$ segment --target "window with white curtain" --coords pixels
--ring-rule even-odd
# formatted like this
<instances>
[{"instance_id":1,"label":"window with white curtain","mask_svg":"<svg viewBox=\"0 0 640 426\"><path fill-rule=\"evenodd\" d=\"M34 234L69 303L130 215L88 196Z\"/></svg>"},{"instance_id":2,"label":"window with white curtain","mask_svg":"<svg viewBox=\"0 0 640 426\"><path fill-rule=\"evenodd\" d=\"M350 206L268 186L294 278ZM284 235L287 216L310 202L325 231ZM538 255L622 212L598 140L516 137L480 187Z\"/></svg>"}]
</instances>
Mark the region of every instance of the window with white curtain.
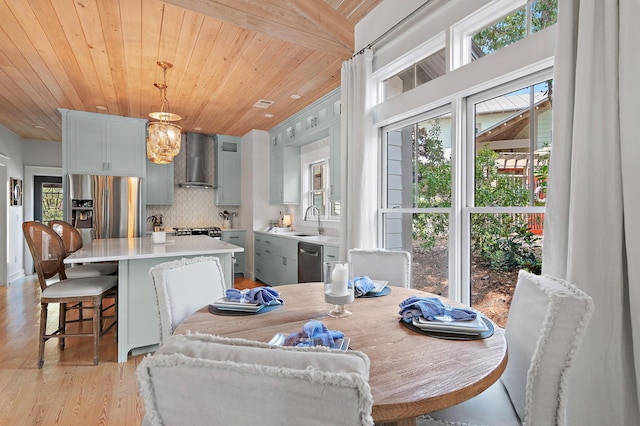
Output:
<instances>
[{"instance_id":1,"label":"window with white curtain","mask_svg":"<svg viewBox=\"0 0 640 426\"><path fill-rule=\"evenodd\" d=\"M556 0L493 0L479 4L444 2L404 26L395 27L373 50L374 78L378 88L374 119L380 131L380 180L378 226L378 246L409 251L413 257L412 286L474 306L486 314L500 326L505 326L518 268L540 271L547 167L552 146L551 119L555 30L544 28L555 22ZM444 48L445 74L408 90L399 90L390 98L384 83L405 72L409 75L417 63ZM482 50L483 40L493 40L505 27L511 32L501 41ZM401 47L394 57L394 47ZM481 51L474 57L474 49Z\"/></svg>"}]
</instances>

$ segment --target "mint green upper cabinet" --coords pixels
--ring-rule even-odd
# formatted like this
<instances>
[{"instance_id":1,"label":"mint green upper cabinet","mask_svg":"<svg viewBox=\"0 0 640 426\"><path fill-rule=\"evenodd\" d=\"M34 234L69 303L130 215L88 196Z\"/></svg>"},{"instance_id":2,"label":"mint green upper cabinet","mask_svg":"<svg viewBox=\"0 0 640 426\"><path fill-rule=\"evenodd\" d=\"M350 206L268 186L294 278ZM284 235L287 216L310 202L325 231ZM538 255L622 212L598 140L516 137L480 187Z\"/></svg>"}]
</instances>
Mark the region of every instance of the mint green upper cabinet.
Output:
<instances>
[{"instance_id":1,"label":"mint green upper cabinet","mask_svg":"<svg viewBox=\"0 0 640 426\"><path fill-rule=\"evenodd\" d=\"M63 166L65 173L74 174L89 174L123 176L145 176L145 150L146 120L109 115L61 109L63 133Z\"/></svg>"},{"instance_id":2,"label":"mint green upper cabinet","mask_svg":"<svg viewBox=\"0 0 640 426\"><path fill-rule=\"evenodd\" d=\"M328 102L329 108L331 111L331 121L334 122L340 123L342 110L341 105L341 93L339 89L329 97Z\"/></svg>"},{"instance_id":3,"label":"mint green upper cabinet","mask_svg":"<svg viewBox=\"0 0 640 426\"><path fill-rule=\"evenodd\" d=\"M166 164L155 164L147 159L146 172L146 205L172 205L174 201L174 163Z\"/></svg>"},{"instance_id":4,"label":"mint green upper cabinet","mask_svg":"<svg viewBox=\"0 0 640 426\"><path fill-rule=\"evenodd\" d=\"M215 204L218 206L241 206L241 138L223 135L217 135L215 143L215 159L216 189Z\"/></svg>"},{"instance_id":5,"label":"mint green upper cabinet","mask_svg":"<svg viewBox=\"0 0 640 426\"><path fill-rule=\"evenodd\" d=\"M304 129L306 135L311 135L316 132L327 127L329 120L329 112L328 105L327 101L321 101L318 105L314 105L305 115L304 120Z\"/></svg>"},{"instance_id":6,"label":"mint green upper cabinet","mask_svg":"<svg viewBox=\"0 0 640 426\"><path fill-rule=\"evenodd\" d=\"M301 178L300 163L300 147L284 147L281 149L272 150L270 154L270 182L269 201L272 204L276 204L295 205L300 204Z\"/></svg>"}]
</instances>

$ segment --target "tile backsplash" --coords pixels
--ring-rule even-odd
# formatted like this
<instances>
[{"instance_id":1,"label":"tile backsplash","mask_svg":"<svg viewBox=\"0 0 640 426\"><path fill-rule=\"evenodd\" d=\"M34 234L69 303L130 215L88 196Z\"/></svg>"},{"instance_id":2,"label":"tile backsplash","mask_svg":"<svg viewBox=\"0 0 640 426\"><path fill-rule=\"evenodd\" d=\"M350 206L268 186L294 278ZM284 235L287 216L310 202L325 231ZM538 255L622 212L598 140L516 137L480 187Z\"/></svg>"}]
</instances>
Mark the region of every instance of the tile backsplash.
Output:
<instances>
[{"instance_id":1,"label":"tile backsplash","mask_svg":"<svg viewBox=\"0 0 640 426\"><path fill-rule=\"evenodd\" d=\"M218 214L225 210L232 212L238 212L238 208L218 208L215 204L215 191L212 189L181 188L176 186L174 196L175 197L174 204L170 206L160 205L148 205L146 211L148 217L155 214L162 214L164 223L167 230L174 227L208 227L215 226L222 227L223 220ZM147 230L151 230L151 224L147 222ZM237 229L237 223L234 225L232 220L232 227ZM237 217L233 218L237 222Z\"/></svg>"}]
</instances>

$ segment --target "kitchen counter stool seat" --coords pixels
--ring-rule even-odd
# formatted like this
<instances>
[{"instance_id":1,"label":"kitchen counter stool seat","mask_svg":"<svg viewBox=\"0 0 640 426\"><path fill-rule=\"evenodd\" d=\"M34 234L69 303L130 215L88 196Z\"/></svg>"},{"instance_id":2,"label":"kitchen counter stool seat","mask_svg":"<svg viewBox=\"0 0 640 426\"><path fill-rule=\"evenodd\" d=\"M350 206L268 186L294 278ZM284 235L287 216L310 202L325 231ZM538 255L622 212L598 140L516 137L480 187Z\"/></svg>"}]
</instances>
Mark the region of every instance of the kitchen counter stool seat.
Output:
<instances>
[{"instance_id":1,"label":"kitchen counter stool seat","mask_svg":"<svg viewBox=\"0 0 640 426\"><path fill-rule=\"evenodd\" d=\"M95 277L107 275L115 275L118 271L117 262L106 262L104 263L95 263L79 265L67 266L66 271L67 278L78 278ZM65 257L83 247L82 237L79 231L72 225L62 220L53 220L48 222L48 225L58 233L62 239L65 251Z\"/></svg>"},{"instance_id":2,"label":"kitchen counter stool seat","mask_svg":"<svg viewBox=\"0 0 640 426\"><path fill-rule=\"evenodd\" d=\"M63 260L65 256L65 251L62 239L53 229L41 223L32 221L23 223L22 227L25 239L32 255L41 289L41 308L38 367L42 368L44 361L44 346L46 341L53 337L59 338L60 349L64 351L65 337L93 337L94 347L93 364L97 365L99 361L99 338L107 332L117 324L117 276L113 275L95 277L68 279L66 275ZM58 328L50 334L46 331L48 308L48 303L56 303L60 304ZM74 322L79 322L92 320L92 329L91 333L83 332L72 332L67 330L67 325ZM80 311L89 309L93 311L93 317L89 319L67 320L68 310L76 310ZM60 281L49 285L46 280L58 275ZM103 300L108 298L113 299L114 303L103 307ZM107 309L113 309L114 315L103 315ZM110 318L110 323L105 326Z\"/></svg>"}]
</instances>

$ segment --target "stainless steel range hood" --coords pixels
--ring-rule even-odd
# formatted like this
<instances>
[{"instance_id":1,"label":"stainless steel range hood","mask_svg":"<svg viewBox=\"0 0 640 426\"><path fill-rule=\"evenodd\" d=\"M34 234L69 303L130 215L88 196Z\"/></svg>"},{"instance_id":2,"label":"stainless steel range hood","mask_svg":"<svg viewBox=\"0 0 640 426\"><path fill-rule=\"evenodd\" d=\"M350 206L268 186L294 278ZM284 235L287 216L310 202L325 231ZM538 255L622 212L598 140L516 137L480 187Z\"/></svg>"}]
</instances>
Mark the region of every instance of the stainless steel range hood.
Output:
<instances>
[{"instance_id":1,"label":"stainless steel range hood","mask_svg":"<svg viewBox=\"0 0 640 426\"><path fill-rule=\"evenodd\" d=\"M179 183L179 187L186 188L197 188L210 189L215 186L208 182L206 178L208 163L207 153L208 149L208 144L213 144L216 135L212 136L198 133L187 133L186 138L186 143L184 147L186 158L186 182Z\"/></svg>"}]
</instances>

